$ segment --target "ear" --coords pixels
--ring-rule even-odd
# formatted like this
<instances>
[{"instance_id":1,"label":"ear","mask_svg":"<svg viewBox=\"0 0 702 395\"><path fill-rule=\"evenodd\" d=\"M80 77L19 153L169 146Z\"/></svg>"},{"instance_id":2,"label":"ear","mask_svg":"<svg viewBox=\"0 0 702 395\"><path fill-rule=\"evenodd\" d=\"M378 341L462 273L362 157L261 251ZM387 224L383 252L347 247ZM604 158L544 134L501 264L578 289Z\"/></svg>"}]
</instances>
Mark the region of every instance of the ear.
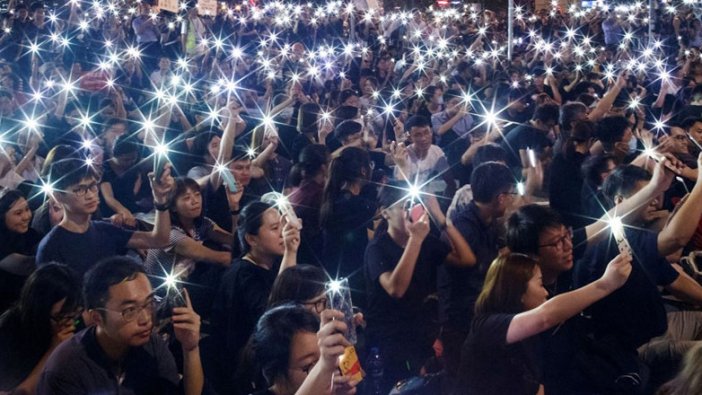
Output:
<instances>
[{"instance_id":1,"label":"ear","mask_svg":"<svg viewBox=\"0 0 702 395\"><path fill-rule=\"evenodd\" d=\"M249 234L245 234L244 238L247 244L251 247L255 246L257 241L257 237L254 235Z\"/></svg>"},{"instance_id":2,"label":"ear","mask_svg":"<svg viewBox=\"0 0 702 395\"><path fill-rule=\"evenodd\" d=\"M93 309L88 311L88 316L92 323L96 325L100 325L104 324L104 320L102 315L99 310Z\"/></svg>"}]
</instances>

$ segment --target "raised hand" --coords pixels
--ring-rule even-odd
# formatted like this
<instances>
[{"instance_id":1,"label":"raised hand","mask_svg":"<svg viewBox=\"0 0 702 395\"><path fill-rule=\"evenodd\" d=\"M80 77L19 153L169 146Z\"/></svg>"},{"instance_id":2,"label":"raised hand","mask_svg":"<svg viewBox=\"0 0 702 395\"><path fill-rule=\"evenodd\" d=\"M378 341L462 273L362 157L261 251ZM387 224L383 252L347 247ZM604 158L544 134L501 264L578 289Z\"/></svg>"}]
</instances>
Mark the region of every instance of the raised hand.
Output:
<instances>
[{"instance_id":1,"label":"raised hand","mask_svg":"<svg viewBox=\"0 0 702 395\"><path fill-rule=\"evenodd\" d=\"M200 316L193 310L191 301L187 289L183 289L183 295L186 303L186 307L174 307L173 309L172 320L175 337L181 344L184 351L191 351L197 348L200 340L200 329L201 323Z\"/></svg>"}]
</instances>

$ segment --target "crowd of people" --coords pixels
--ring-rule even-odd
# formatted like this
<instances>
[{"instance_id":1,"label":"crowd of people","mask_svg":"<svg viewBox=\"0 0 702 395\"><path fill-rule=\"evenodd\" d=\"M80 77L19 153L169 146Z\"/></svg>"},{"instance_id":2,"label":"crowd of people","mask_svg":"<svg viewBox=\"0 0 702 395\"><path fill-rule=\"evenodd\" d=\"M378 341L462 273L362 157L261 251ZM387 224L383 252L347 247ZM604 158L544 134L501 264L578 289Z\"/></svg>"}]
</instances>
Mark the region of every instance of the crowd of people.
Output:
<instances>
[{"instance_id":1,"label":"crowd of people","mask_svg":"<svg viewBox=\"0 0 702 395\"><path fill-rule=\"evenodd\" d=\"M266 2L182 2L174 9L145 0L74 0L58 5L12 1L2 19L0 58L0 394L230 394L285 395L422 393L432 394L702 394L698 362L702 353L702 253L702 91L702 16L694 2L670 0L616 4L597 1L589 7L534 9L519 3L514 10L514 39L507 49L507 10L481 10L477 5L442 8L384 10L364 1Z\"/></svg>"}]
</instances>

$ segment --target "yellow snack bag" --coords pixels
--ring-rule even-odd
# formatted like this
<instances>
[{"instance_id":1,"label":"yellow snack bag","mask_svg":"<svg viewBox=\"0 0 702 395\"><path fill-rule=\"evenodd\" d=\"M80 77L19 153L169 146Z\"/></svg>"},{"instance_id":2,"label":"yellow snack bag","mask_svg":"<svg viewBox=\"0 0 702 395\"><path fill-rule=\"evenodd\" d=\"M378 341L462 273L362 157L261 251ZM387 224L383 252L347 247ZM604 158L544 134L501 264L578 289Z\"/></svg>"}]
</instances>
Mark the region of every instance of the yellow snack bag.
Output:
<instances>
[{"instance_id":1,"label":"yellow snack bag","mask_svg":"<svg viewBox=\"0 0 702 395\"><path fill-rule=\"evenodd\" d=\"M356 352L354 346L345 347L344 354L339 357L339 367L343 376L350 376L353 380L358 382L362 381L363 377L363 372L361 368L361 365Z\"/></svg>"}]
</instances>

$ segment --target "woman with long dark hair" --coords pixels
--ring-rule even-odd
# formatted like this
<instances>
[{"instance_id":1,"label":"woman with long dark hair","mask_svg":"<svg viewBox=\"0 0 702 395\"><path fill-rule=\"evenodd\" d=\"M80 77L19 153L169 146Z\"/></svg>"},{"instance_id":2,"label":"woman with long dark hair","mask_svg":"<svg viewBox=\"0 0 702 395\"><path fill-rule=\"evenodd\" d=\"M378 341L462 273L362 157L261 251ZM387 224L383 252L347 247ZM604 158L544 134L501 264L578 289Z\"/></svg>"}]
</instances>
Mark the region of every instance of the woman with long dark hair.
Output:
<instances>
[{"instance_id":1,"label":"woman with long dark hair","mask_svg":"<svg viewBox=\"0 0 702 395\"><path fill-rule=\"evenodd\" d=\"M293 166L288 179L293 188L287 198L293 206L296 214L302 220L303 226L301 233L301 244L298 256L300 262L321 265L321 253L323 247L320 224L320 214L321 204L329 160L329 155L324 145L315 144L306 146L301 153L298 162Z\"/></svg>"},{"instance_id":2,"label":"woman with long dark hair","mask_svg":"<svg viewBox=\"0 0 702 395\"><path fill-rule=\"evenodd\" d=\"M355 303L363 305L364 291L364 283L362 270L364 253L368 242L368 230L372 227L378 206L375 188L369 184L371 172L369 155L365 150L355 147L347 147L342 150L338 156L332 160L324 192L320 214L320 222L324 236L323 263L330 276L349 278Z\"/></svg>"},{"instance_id":3,"label":"woman with long dark hair","mask_svg":"<svg viewBox=\"0 0 702 395\"><path fill-rule=\"evenodd\" d=\"M0 317L0 381L0 391L13 391L13 393L34 394L40 374L51 352L60 344L71 337L75 330L75 322L82 312L81 284L79 278L66 265L48 264L38 269L29 277L22 290L19 302Z\"/></svg>"},{"instance_id":4,"label":"woman with long dark hair","mask_svg":"<svg viewBox=\"0 0 702 395\"><path fill-rule=\"evenodd\" d=\"M296 256L300 241L299 230L287 221L274 206L260 201L255 201L246 206L240 213L238 228L238 235L242 250L242 257L235 260L222 278L220 288L213 305L212 318L215 368L221 372L211 372L213 380L218 389L224 393L233 393L235 373L238 363L240 353L253 331L257 321L265 311L271 289L278 274L287 268L295 266L297 261Z\"/></svg>"},{"instance_id":5,"label":"woman with long dark hair","mask_svg":"<svg viewBox=\"0 0 702 395\"><path fill-rule=\"evenodd\" d=\"M34 268L34 256L36 252L36 248L41 239L40 234L30 227L32 216L28 203L23 194L16 190L8 190L0 192L0 314L4 311L18 298L24 281Z\"/></svg>"},{"instance_id":6,"label":"woman with long dark hair","mask_svg":"<svg viewBox=\"0 0 702 395\"><path fill-rule=\"evenodd\" d=\"M624 254L618 256L610 262L601 278L581 288L547 299L548 293L543 286L541 272L537 260L528 255L512 253L500 256L490 265L483 288L475 304L475 315L468 338L463 346L459 379L453 395L476 394L543 394L542 377L538 350L539 334L571 318L586 308L620 288L627 280L632 269L630 255Z\"/></svg>"},{"instance_id":7,"label":"woman with long dark hair","mask_svg":"<svg viewBox=\"0 0 702 395\"><path fill-rule=\"evenodd\" d=\"M581 170L582 164L589 156L589 151L593 141L596 125L590 121L578 121L574 125L562 147L562 151L555 154L551 167L549 187L549 200L552 207L560 213L566 225L576 228L584 227L588 223L579 216L582 212L581 203L581 196L583 184L583 176Z\"/></svg>"}]
</instances>

